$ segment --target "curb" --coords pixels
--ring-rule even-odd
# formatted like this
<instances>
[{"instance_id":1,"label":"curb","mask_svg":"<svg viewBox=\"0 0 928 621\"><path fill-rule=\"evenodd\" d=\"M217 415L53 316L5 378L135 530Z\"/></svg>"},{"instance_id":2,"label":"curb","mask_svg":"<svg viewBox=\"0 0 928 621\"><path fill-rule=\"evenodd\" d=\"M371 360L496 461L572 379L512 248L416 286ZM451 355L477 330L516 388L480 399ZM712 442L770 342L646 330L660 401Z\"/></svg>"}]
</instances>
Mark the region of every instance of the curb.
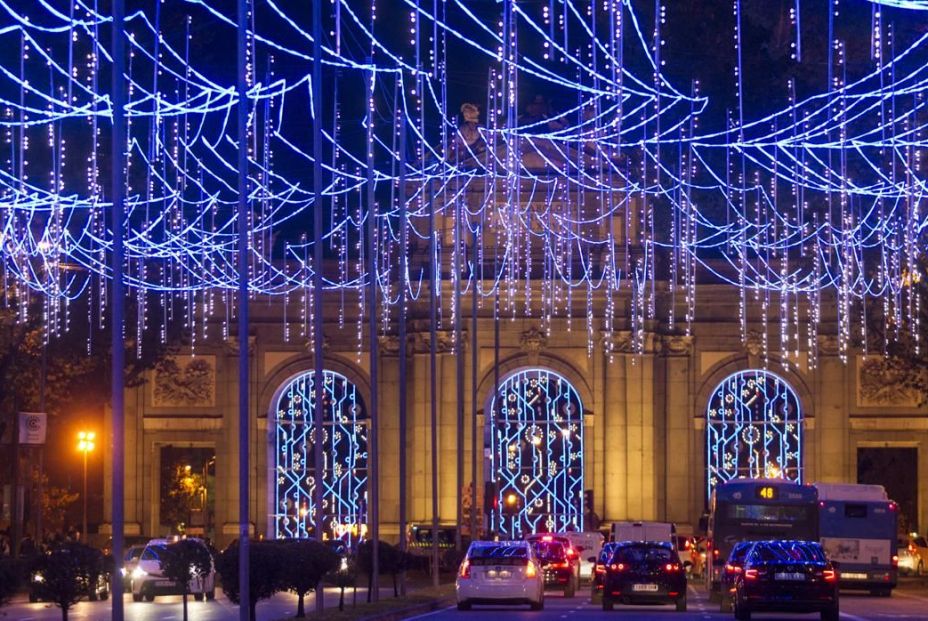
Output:
<instances>
[{"instance_id":1,"label":"curb","mask_svg":"<svg viewBox=\"0 0 928 621\"><path fill-rule=\"evenodd\" d=\"M373 615L362 618L360 621L399 621L406 618L435 611L450 605L453 603L453 599L437 599L432 601L388 612Z\"/></svg>"}]
</instances>

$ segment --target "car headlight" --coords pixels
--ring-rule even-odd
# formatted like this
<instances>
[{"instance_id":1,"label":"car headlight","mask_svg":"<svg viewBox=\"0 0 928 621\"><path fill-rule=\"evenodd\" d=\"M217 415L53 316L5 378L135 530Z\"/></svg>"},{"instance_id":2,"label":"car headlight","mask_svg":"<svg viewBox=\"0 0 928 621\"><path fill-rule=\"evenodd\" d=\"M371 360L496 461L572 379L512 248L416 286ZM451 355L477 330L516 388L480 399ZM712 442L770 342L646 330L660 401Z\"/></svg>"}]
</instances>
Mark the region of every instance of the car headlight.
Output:
<instances>
[{"instance_id":1,"label":"car headlight","mask_svg":"<svg viewBox=\"0 0 928 621\"><path fill-rule=\"evenodd\" d=\"M340 566L340 571L344 571L343 572L348 570L348 560L345 556L341 559Z\"/></svg>"},{"instance_id":2,"label":"car headlight","mask_svg":"<svg viewBox=\"0 0 928 621\"><path fill-rule=\"evenodd\" d=\"M146 576L148 572L146 572L139 567L133 569L131 575L132 579L138 580Z\"/></svg>"},{"instance_id":3,"label":"car headlight","mask_svg":"<svg viewBox=\"0 0 928 621\"><path fill-rule=\"evenodd\" d=\"M123 577L127 576L128 573L125 567L121 567L123 568L120 568L120 573Z\"/></svg>"},{"instance_id":4,"label":"car headlight","mask_svg":"<svg viewBox=\"0 0 928 621\"><path fill-rule=\"evenodd\" d=\"M39 573L35 573L33 577L33 582L38 583L42 583L44 582L44 578L43 574Z\"/></svg>"}]
</instances>

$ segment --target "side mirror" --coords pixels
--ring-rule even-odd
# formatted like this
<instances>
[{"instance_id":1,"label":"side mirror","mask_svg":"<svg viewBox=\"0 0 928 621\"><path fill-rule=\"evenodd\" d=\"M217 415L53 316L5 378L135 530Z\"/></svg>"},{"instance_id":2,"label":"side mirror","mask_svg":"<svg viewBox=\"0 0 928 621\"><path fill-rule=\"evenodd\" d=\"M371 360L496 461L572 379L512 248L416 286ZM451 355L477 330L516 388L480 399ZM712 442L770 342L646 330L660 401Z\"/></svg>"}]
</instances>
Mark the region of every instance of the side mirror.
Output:
<instances>
[{"instance_id":1,"label":"side mirror","mask_svg":"<svg viewBox=\"0 0 928 621\"><path fill-rule=\"evenodd\" d=\"M595 564L597 561L595 556L592 556L587 558L588 562L593 563Z\"/></svg>"}]
</instances>

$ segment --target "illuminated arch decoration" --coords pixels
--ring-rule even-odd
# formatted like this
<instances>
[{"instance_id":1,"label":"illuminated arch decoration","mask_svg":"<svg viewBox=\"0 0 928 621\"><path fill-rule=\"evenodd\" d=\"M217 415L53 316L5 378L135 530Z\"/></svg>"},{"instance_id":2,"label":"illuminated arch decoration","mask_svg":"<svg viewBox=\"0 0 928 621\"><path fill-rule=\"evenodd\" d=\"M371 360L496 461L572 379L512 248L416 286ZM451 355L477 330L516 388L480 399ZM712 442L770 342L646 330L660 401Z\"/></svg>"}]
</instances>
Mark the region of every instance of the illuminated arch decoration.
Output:
<instances>
[{"instance_id":1,"label":"illuminated arch decoration","mask_svg":"<svg viewBox=\"0 0 928 621\"><path fill-rule=\"evenodd\" d=\"M353 541L366 532L367 512L368 454L368 425L366 409L356 386L341 374L326 369L323 374L324 380L323 457L324 463L323 520L328 536ZM306 538L312 536L316 512L314 497L316 478L314 470L314 370L292 378L281 391L274 405L274 473L275 477L273 519L275 536L279 538Z\"/></svg>"},{"instance_id":2,"label":"illuminated arch decoration","mask_svg":"<svg viewBox=\"0 0 928 621\"><path fill-rule=\"evenodd\" d=\"M773 373L762 370L749 370L735 373L724 379L712 392L707 408L707 492L709 496L717 484L739 478L777 478L802 483L802 450L803 414L800 402L794 390L785 380Z\"/></svg>"},{"instance_id":3,"label":"illuminated arch decoration","mask_svg":"<svg viewBox=\"0 0 928 621\"><path fill-rule=\"evenodd\" d=\"M583 530L582 496L584 467L583 460L583 408L578 392L563 376L546 369L530 369L517 372L502 381L490 404L492 415L488 420L488 432L491 444L492 476L496 477L497 499L491 517L491 528L501 535L517 539L527 533Z\"/></svg>"}]
</instances>

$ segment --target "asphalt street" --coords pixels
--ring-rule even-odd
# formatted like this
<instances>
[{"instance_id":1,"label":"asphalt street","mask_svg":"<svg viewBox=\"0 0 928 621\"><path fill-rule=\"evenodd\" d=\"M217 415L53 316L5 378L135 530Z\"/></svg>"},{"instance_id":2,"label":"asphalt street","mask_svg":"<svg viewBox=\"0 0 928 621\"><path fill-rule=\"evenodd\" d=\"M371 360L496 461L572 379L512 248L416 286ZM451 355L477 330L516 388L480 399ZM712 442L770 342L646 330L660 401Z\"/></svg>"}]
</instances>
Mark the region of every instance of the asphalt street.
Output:
<instances>
[{"instance_id":1,"label":"asphalt street","mask_svg":"<svg viewBox=\"0 0 928 621\"><path fill-rule=\"evenodd\" d=\"M498 621L502 614L507 621L576 621L613 618L622 621L660 620L677 621L732 620L733 615L720 613L716 604L709 604L702 589L690 586L689 611L679 614L670 606L617 606L615 612L605 613L600 606L589 603L589 598L581 595L568 600L554 593L547 596L544 611L534 612L525 607L475 607L472 611L462 612L452 607L411 618L427 621L465 620L470 621ZM878 598L842 592L841 618L850 621L923 621L928 619L928 585L907 580L890 598ZM153 603L125 601L126 621L180 621L182 617L180 597L160 597ZM0 621L34 621L57 620L61 618L60 610L48 603L30 604L20 597L9 606L0 609ZM238 621L238 608L220 593L214 602L189 602L190 620L195 621ZM257 609L259 621L275 621L293 617L296 610L296 597L289 594L279 594L269 600L262 600ZM80 602L71 612L70 619L84 621L108 621L110 602ZM753 618L765 620L788 620L818 619L817 615L756 614ZM327 608L337 606L338 591L333 589L326 591ZM313 610L313 599L311 595L306 601L307 612ZM346 605L351 606L351 592L346 594ZM364 598L360 589L357 594L359 604ZM384 589L383 598L392 594Z\"/></svg>"}]
</instances>

